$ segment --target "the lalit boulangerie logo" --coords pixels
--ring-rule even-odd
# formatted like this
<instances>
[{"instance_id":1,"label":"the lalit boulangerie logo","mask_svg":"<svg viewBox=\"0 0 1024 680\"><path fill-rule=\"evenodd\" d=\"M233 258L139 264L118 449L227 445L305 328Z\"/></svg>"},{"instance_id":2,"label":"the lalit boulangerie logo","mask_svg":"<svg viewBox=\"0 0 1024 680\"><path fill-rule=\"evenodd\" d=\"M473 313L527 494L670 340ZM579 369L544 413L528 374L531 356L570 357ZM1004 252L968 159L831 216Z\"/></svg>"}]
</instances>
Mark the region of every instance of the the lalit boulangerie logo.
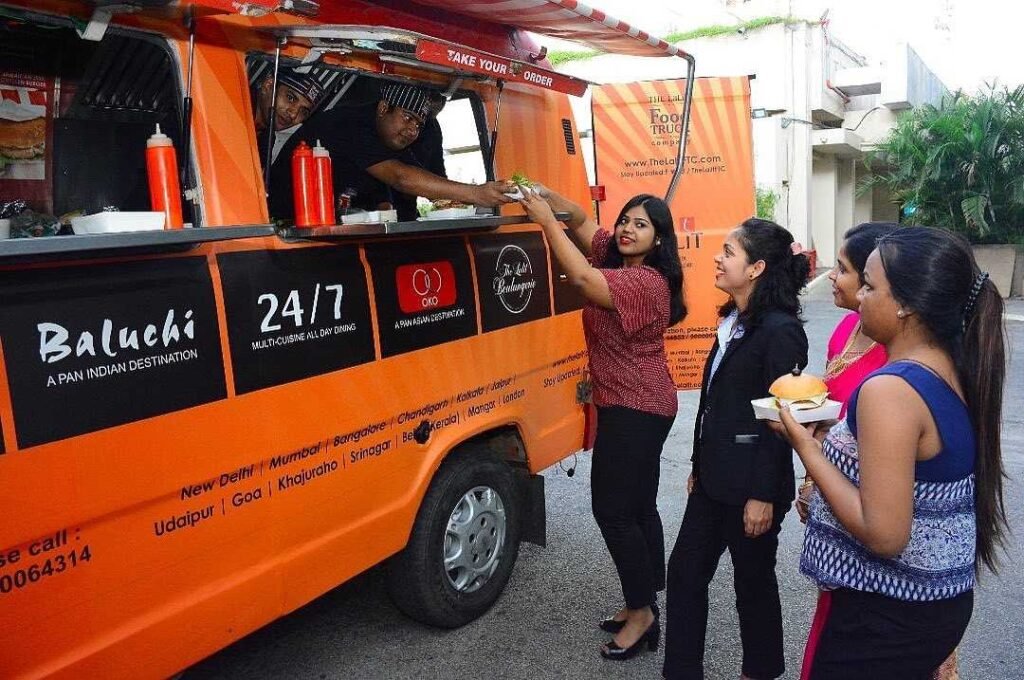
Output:
<instances>
[{"instance_id":1,"label":"the lalit boulangerie logo","mask_svg":"<svg viewBox=\"0 0 1024 680\"><path fill-rule=\"evenodd\" d=\"M497 259L493 284L493 290L502 306L509 312L515 314L522 313L529 305L533 291L537 284L532 268L532 264L526 252L520 247L513 245L507 245L502 248Z\"/></svg>"}]
</instances>

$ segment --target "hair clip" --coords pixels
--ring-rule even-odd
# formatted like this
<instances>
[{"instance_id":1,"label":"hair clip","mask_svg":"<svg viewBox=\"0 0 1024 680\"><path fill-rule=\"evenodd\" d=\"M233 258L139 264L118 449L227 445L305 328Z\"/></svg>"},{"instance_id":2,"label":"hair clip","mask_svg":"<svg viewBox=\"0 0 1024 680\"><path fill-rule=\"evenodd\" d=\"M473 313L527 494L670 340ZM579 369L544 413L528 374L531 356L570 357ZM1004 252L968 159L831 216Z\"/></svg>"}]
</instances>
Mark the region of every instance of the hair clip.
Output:
<instances>
[{"instance_id":1,"label":"hair clip","mask_svg":"<svg viewBox=\"0 0 1024 680\"><path fill-rule=\"evenodd\" d=\"M985 281L989 278L989 272L980 272L975 278L964 307L962 323L962 331L966 331L967 322L972 312L979 294Z\"/></svg>"}]
</instances>

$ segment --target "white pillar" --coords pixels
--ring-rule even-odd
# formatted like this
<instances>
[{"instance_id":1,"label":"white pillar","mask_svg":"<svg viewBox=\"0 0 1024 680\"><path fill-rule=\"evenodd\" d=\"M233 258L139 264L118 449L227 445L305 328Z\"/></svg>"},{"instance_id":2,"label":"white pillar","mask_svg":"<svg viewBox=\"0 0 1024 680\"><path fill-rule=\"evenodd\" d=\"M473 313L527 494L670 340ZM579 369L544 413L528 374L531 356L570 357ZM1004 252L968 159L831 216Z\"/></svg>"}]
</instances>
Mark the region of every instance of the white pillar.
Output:
<instances>
[{"instance_id":1,"label":"white pillar","mask_svg":"<svg viewBox=\"0 0 1024 680\"><path fill-rule=\"evenodd\" d=\"M792 122L783 131L787 139L789 162L786 199L788 207L787 226L796 240L807 246L811 241L811 196L812 162L811 126L800 122ZM787 67L790 77L786 82L787 99L790 103L789 110L784 116L795 119L810 120L809 85L808 81L810 45L810 34L804 24L787 27L791 32L787 49Z\"/></svg>"},{"instance_id":2,"label":"white pillar","mask_svg":"<svg viewBox=\"0 0 1024 680\"><path fill-rule=\"evenodd\" d=\"M830 155L816 155L813 161L813 181L811 201L811 218L812 230L810 242L804 242L804 247L813 248L817 253L818 266L830 266L834 263L836 214L838 186L837 170L835 157Z\"/></svg>"},{"instance_id":3,"label":"white pillar","mask_svg":"<svg viewBox=\"0 0 1024 680\"><path fill-rule=\"evenodd\" d=\"M836 158L836 190L835 219L832 246L829 250L829 256L824 255L819 249L818 254L818 263L822 266L833 266L835 262L835 257L842 243L843 236L855 223L855 160L848 158Z\"/></svg>"}]
</instances>

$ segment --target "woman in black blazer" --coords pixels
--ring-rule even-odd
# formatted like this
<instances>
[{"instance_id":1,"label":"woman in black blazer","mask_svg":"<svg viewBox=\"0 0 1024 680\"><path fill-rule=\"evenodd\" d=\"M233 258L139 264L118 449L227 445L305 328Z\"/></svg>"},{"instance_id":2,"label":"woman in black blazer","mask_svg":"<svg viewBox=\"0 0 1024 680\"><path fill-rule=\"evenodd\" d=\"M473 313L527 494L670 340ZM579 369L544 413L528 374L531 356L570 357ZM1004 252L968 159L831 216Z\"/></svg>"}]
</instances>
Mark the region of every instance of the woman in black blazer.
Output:
<instances>
[{"instance_id":1,"label":"woman in black blazer","mask_svg":"<svg viewBox=\"0 0 1024 680\"><path fill-rule=\"evenodd\" d=\"M775 566L780 526L795 494L793 459L790 447L754 416L751 400L768 396L768 388L776 378L807 362L808 342L800 319L798 294L809 274L807 257L792 254L793 235L773 222L750 218L729 235L716 261L716 286L731 297L721 309L718 337L706 362L700 404L695 425L691 475L687 485L689 496L684 517L668 567L665 678L703 678L704 646L708 612L708 587L726 548L732 557L743 653L741 677L758 680L779 677L785 672L781 612Z\"/></svg>"}]
</instances>

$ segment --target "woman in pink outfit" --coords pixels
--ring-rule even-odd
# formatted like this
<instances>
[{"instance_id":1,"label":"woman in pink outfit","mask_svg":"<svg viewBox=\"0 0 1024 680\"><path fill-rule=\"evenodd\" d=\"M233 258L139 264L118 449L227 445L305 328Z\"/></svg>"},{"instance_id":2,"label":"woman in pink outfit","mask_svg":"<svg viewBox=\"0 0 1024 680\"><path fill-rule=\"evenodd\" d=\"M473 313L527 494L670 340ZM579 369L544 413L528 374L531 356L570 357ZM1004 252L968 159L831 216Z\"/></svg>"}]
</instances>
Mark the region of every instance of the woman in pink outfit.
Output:
<instances>
[{"instance_id":1,"label":"woman in pink outfit","mask_svg":"<svg viewBox=\"0 0 1024 680\"><path fill-rule=\"evenodd\" d=\"M840 418L845 417L847 402L854 391L868 375L885 364L887 360L885 348L864 335L861 330L857 293L863 284L863 272L867 258L875 248L877 240L900 226L892 223L863 223L849 230L839 251L836 264L829 275L835 304L841 308L851 310L837 325L828 343L825 381L829 389L829 397L843 404ZM830 591L820 591L804 656L801 680L808 680L814 641L820 634L828 615ZM800 488L796 505L801 521L806 521L808 504L814 483L808 475Z\"/></svg>"}]
</instances>

